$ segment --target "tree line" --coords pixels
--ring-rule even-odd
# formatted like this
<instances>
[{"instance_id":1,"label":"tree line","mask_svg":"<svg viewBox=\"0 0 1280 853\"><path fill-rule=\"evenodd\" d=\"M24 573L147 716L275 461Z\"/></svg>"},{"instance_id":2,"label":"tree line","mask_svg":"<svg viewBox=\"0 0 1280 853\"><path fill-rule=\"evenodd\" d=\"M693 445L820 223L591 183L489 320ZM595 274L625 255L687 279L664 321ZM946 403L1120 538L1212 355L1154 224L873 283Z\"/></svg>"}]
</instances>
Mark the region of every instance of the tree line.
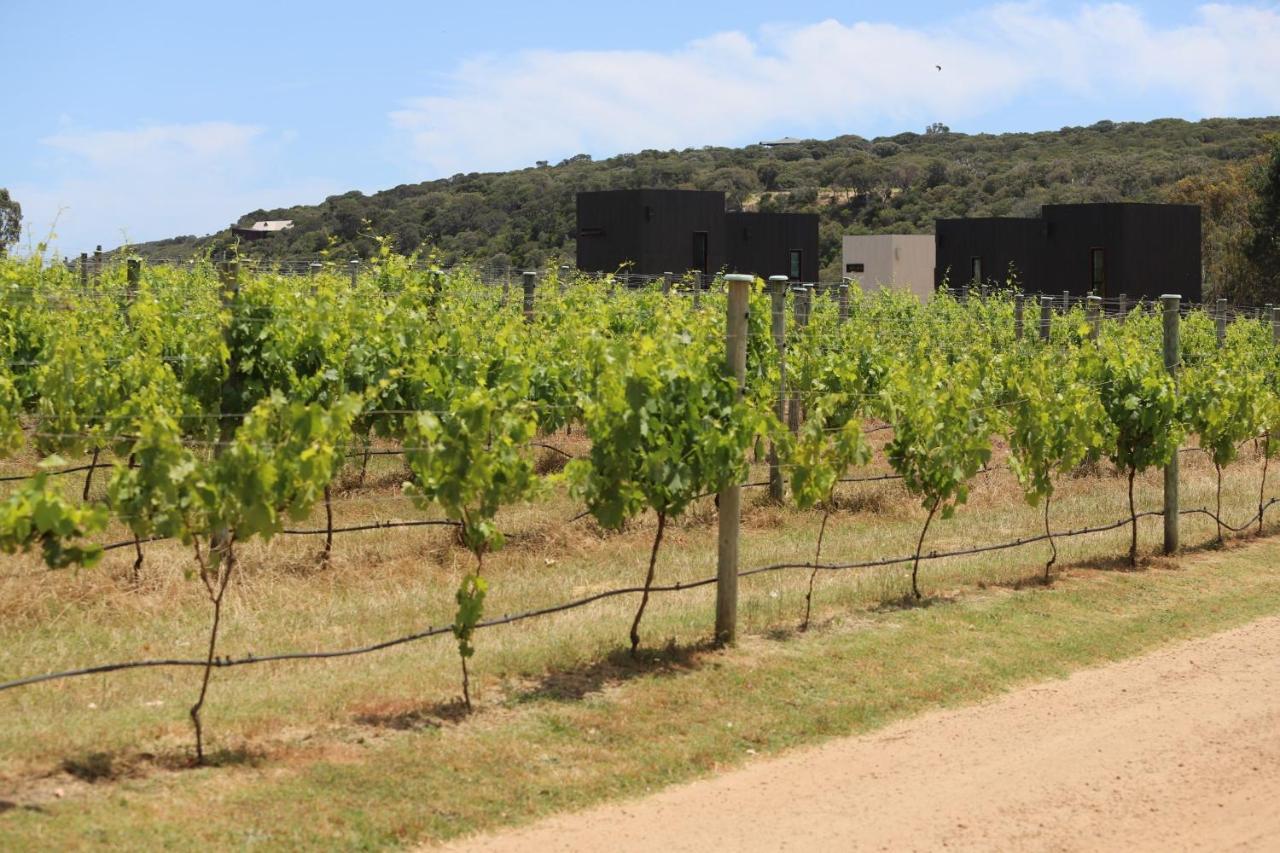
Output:
<instances>
[{"instance_id":1,"label":"tree line","mask_svg":"<svg viewBox=\"0 0 1280 853\"><path fill-rule=\"evenodd\" d=\"M585 154L509 172L457 174L449 178L399 186L367 196L357 190L329 197L319 204L249 211L234 224L241 227L263 219L292 219L293 229L240 247L249 256L284 258L327 252L343 257L372 258L380 246L373 235L390 235L398 253L434 253L442 264L476 262L502 268L540 267L574 259L575 195L579 191L632 188L680 188L724 191L730 209L819 213L822 278L832 281L840 276L841 237L846 234L931 232L935 218L967 216L1035 216L1043 204L1126 201L1199 203L1204 208L1205 272L1210 294L1257 301L1280 296L1276 236L1280 207L1280 164L1272 137L1280 132L1280 117L1265 118L1110 122L1033 133L961 134L935 123L922 132L867 139L854 134L784 146L708 147L675 151L647 150L597 161ZM183 236L132 247L139 255L169 257L228 248L235 240L229 229L206 237Z\"/></svg>"}]
</instances>

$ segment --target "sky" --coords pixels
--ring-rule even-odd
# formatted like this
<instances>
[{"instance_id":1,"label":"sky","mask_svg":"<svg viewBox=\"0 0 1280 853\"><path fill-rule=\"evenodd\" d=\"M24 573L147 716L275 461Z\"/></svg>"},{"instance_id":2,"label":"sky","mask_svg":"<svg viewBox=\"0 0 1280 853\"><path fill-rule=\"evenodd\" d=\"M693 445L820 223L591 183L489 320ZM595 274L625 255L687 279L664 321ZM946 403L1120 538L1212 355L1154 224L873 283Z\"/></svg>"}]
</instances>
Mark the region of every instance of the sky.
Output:
<instances>
[{"instance_id":1,"label":"sky","mask_svg":"<svg viewBox=\"0 0 1280 853\"><path fill-rule=\"evenodd\" d=\"M888 135L941 122L960 132L1033 131L1111 120L1280 115L1280 2L896 2L674 2L654 0L631 4L544 1L534 3L283 0L256 4L0 0L0 38L7 71L0 131L0 182L21 204L31 244L48 238L64 254L179 235L211 233L254 209L313 203L352 189L368 192L464 172L520 168L586 153L598 158L642 150L744 144L784 136Z\"/></svg>"}]
</instances>

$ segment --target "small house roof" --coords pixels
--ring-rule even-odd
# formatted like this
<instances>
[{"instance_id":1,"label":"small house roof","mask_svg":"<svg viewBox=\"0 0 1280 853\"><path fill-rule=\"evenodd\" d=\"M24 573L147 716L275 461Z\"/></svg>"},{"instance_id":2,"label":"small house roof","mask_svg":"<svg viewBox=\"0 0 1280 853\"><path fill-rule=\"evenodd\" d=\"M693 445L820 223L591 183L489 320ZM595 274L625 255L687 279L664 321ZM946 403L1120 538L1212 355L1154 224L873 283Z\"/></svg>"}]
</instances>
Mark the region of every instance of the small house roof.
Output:
<instances>
[{"instance_id":1,"label":"small house roof","mask_svg":"<svg viewBox=\"0 0 1280 853\"><path fill-rule=\"evenodd\" d=\"M271 232L282 231L293 227L294 223L293 220L268 220L254 222L247 230L256 231Z\"/></svg>"},{"instance_id":2,"label":"small house roof","mask_svg":"<svg viewBox=\"0 0 1280 853\"><path fill-rule=\"evenodd\" d=\"M761 141L759 144L763 146L769 147L793 145L802 143L805 140L787 136L776 140L768 141Z\"/></svg>"}]
</instances>

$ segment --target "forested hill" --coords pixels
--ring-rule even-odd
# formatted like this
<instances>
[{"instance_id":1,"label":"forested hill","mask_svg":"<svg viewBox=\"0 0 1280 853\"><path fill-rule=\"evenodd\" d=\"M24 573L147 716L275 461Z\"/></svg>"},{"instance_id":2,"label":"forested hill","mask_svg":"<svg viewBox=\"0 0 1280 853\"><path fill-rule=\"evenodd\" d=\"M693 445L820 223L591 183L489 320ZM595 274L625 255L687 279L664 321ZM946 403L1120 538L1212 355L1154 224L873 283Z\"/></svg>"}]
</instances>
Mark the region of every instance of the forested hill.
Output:
<instances>
[{"instance_id":1,"label":"forested hill","mask_svg":"<svg viewBox=\"0 0 1280 853\"><path fill-rule=\"evenodd\" d=\"M724 190L732 209L819 212L823 276L837 277L841 234L931 231L935 217L1035 215L1042 203L1166 200L1179 180L1231 173L1231 165L1258 157L1266 148L1266 136L1280 132L1280 117L1252 119L1160 120L1144 123L1101 123L1046 132L966 135L936 125L925 131L869 140L853 135L774 149L758 146L639 152L596 161L585 155L511 172L459 174L447 179L404 185L368 196L356 191L327 198L320 204L247 212L237 224L267 219L293 219L295 228L244 247L252 255L298 257L332 249L340 256L367 256L377 250L373 235L391 236L398 251L436 250L445 264L468 260L529 267L574 257L574 193L583 190L644 187ZM206 237L182 237L134 246L141 255L172 257L229 244L230 230Z\"/></svg>"}]
</instances>

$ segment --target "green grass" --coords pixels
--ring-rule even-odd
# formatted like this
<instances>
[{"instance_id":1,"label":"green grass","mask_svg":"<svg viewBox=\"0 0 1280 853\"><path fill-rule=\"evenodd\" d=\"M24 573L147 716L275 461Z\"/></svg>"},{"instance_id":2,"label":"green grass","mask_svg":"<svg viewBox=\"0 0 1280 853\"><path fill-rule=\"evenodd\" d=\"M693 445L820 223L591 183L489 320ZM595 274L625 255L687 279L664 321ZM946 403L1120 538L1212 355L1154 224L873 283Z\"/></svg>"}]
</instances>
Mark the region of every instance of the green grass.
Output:
<instances>
[{"instance_id":1,"label":"green grass","mask_svg":"<svg viewBox=\"0 0 1280 853\"><path fill-rule=\"evenodd\" d=\"M1267 542L1189 555L1178 568L1159 560L1141 572L1114 571L1127 547L1127 530L1062 542L1060 560L1074 567L1050 589L1035 584L1045 549L1040 546L931 563L921 572L930 607L896 607L907 586L902 567L819 578L813 631L796 634L807 579L802 572L761 576L742 583L742 645L725 653L705 650L714 600L710 590L658 597L645 619L643 659L633 664L623 651L634 600L617 601L477 635L478 714L458 722L457 656L448 637L346 662L271 665L216 673L204 719L221 766L190 770L186 710L196 693L196 671L149 671L60 683L0 695L0 804L0 848L151 845L392 846L442 839L655 788L790 746L868 729L928 708L974 700L1009 687L1280 611L1280 546ZM284 540L248 548L228 616L224 653L332 647L378 639L448 620L453 586L470 562L441 532L410 531L341 538L333 570L314 568L315 542ZM82 574L32 575L30 562L6 560L0 569L18 576L0 581L0 677L97 661L164 654L197 655L208 613L194 584L181 579L188 557L170 545L149 550L146 584L138 590L128 584L128 554ZM611 536L561 523L577 509L561 494L504 514L512 546L485 565L494 584L490 614L547 603L642 579L651 525ZM842 560L909 552L924 516L916 504L891 485L848 489L828 529L825 557ZM929 535L929 549L1035 534L1039 513L1020 503L1006 473L979 478L969 506ZM820 517L753 503L744 523L743 566L810 558ZM714 564L713 509L703 505L671 532L658 567L661 581L706 577ZM1122 517L1123 481L1107 475L1065 481L1054 509L1060 528ZM1256 460L1228 469L1227 513L1241 519L1257 508ZM1194 453L1183 462L1185 506L1209 504L1212 469ZM1207 542L1213 525L1193 518L1183 521L1187 542ZM1140 481L1140 508L1158 506L1159 479ZM1147 549L1158 540L1159 519L1142 527ZM353 500L342 518L370 518ZM362 493L389 505L385 488Z\"/></svg>"},{"instance_id":2,"label":"green grass","mask_svg":"<svg viewBox=\"0 0 1280 853\"><path fill-rule=\"evenodd\" d=\"M144 778L89 785L72 800L44 803L42 811L12 810L0 818L0 844L7 847L107 844L120 847L232 845L384 847L441 839L652 789L740 763L749 756L875 727L929 708L971 701L1030 680L1062 675L1079 666L1125 657L1170 640L1228 627L1280 609L1280 545L1259 542L1239 549L1189 558L1182 569L1157 568L1139 572L1078 571L1054 587L994 591L912 609L887 609L832 621L820 631L750 639L736 650L715 653L673 649L634 666L622 659L556 675L539 684L512 685L492 710L463 724L415 725L417 707L387 708L386 721L403 720L408 729L368 731L350 725L325 733L326 744L309 749L304 742L276 755L193 772L154 770ZM589 689L599 677L608 683L599 691Z\"/></svg>"}]
</instances>

